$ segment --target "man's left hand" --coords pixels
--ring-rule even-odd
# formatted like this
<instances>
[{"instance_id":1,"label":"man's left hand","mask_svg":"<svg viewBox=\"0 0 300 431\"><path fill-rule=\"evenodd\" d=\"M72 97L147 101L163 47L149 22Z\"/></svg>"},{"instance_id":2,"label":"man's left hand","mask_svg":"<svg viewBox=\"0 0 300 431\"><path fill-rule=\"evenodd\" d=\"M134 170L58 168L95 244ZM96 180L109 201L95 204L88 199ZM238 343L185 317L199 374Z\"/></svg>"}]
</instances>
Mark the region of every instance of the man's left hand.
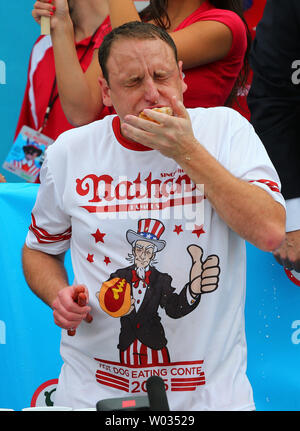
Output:
<instances>
[{"instance_id":1,"label":"man's left hand","mask_svg":"<svg viewBox=\"0 0 300 431\"><path fill-rule=\"evenodd\" d=\"M278 263L282 265L289 270L294 270L300 273L300 229L295 231L287 232L285 239L283 243L273 254Z\"/></svg>"}]
</instances>

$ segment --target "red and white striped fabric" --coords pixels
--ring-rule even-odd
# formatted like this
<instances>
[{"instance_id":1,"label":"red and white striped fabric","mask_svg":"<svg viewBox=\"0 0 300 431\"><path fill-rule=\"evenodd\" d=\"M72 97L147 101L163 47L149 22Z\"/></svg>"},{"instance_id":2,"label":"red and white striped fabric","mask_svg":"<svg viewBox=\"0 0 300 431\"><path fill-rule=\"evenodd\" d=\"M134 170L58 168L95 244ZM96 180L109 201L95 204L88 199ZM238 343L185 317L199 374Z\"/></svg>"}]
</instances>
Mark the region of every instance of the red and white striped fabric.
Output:
<instances>
[{"instance_id":1,"label":"red and white striped fabric","mask_svg":"<svg viewBox=\"0 0 300 431\"><path fill-rule=\"evenodd\" d=\"M143 219L138 222L138 232L136 232L145 236L149 235L149 238L153 239L159 239L162 234L164 230L164 226L160 221L151 219Z\"/></svg>"},{"instance_id":2,"label":"red and white striped fabric","mask_svg":"<svg viewBox=\"0 0 300 431\"><path fill-rule=\"evenodd\" d=\"M40 244L44 244L55 243L68 240L71 238L71 234L72 230L71 227L69 228L65 231L59 234L51 234L44 229L40 228L37 226L35 218L33 214L31 214L32 223L29 227L30 231L34 234L37 240Z\"/></svg>"},{"instance_id":3,"label":"red and white striped fabric","mask_svg":"<svg viewBox=\"0 0 300 431\"><path fill-rule=\"evenodd\" d=\"M169 364L170 360L168 351L167 347L160 350L154 350L148 347L136 339L125 351L120 351L120 360L121 364L132 365L136 366L141 365L147 366L152 365L158 365Z\"/></svg>"},{"instance_id":4,"label":"red and white striped fabric","mask_svg":"<svg viewBox=\"0 0 300 431\"><path fill-rule=\"evenodd\" d=\"M33 162L27 162L23 160L19 161L14 161L13 164L13 168L21 170L33 176L37 176L40 170L40 168L36 166Z\"/></svg>"},{"instance_id":5,"label":"red and white striped fabric","mask_svg":"<svg viewBox=\"0 0 300 431\"><path fill-rule=\"evenodd\" d=\"M270 180L264 179L261 179L257 180L248 181L251 183L258 183L266 185L271 190L275 192L280 193L280 189L278 183L275 182Z\"/></svg>"}]
</instances>

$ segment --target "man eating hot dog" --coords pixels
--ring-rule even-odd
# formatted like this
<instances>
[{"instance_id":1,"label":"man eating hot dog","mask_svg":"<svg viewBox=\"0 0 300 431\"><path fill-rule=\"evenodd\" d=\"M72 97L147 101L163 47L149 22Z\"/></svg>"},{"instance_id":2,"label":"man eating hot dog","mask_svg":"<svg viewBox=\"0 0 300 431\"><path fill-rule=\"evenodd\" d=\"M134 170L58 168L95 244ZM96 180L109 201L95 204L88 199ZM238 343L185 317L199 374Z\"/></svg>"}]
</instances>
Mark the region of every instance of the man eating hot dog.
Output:
<instances>
[{"instance_id":1,"label":"man eating hot dog","mask_svg":"<svg viewBox=\"0 0 300 431\"><path fill-rule=\"evenodd\" d=\"M41 172L41 183L23 253L24 272L31 289L52 308L55 322L62 328L61 353L64 362L55 396L55 403L75 408L94 407L99 400L137 393L143 394L144 382L143 377L163 368L170 410L251 410L255 408L251 386L246 375L247 358L244 325L245 278L246 263L245 240L268 252L276 250L283 241L285 232L285 210L278 177L261 143L250 124L236 112L228 108L185 109L181 99L186 86L173 41L166 32L150 24L132 22L114 29L104 40L99 51L99 59L103 75L100 79L104 104L115 108L117 114L64 133L48 149ZM146 283L146 267L144 277L128 265L128 258L131 264L143 261L157 279ZM69 282L63 264L63 255L70 247L75 279ZM87 304L81 307L72 298L77 285L84 285ZM173 116L153 110L170 106ZM71 328L76 329L76 336L70 337L66 331ZM128 257L128 242L133 246L132 255ZM119 316L118 309L123 307L123 299L128 302ZM142 111L152 121L138 117ZM90 313L94 318L89 323L85 320ZM150 343L151 352L145 352Z\"/></svg>"}]
</instances>

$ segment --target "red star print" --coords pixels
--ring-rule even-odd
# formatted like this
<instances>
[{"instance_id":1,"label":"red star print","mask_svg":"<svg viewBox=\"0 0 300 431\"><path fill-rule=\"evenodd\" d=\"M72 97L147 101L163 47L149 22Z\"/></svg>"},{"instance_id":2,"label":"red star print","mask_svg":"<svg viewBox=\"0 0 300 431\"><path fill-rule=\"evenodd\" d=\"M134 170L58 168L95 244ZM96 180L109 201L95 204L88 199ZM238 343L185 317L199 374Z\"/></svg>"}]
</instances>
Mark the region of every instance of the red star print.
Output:
<instances>
[{"instance_id":1,"label":"red star print","mask_svg":"<svg viewBox=\"0 0 300 431\"><path fill-rule=\"evenodd\" d=\"M196 234L198 238L199 238L201 234L205 233L204 228L203 230L203 225L200 226L195 224L195 229L191 232L194 234Z\"/></svg>"},{"instance_id":2,"label":"red star print","mask_svg":"<svg viewBox=\"0 0 300 431\"><path fill-rule=\"evenodd\" d=\"M107 266L109 263L111 263L111 261L109 257L105 256L104 261Z\"/></svg>"},{"instance_id":3,"label":"red star print","mask_svg":"<svg viewBox=\"0 0 300 431\"><path fill-rule=\"evenodd\" d=\"M94 255L92 254L88 254L87 259L88 262L93 263L94 261Z\"/></svg>"},{"instance_id":4,"label":"red star print","mask_svg":"<svg viewBox=\"0 0 300 431\"><path fill-rule=\"evenodd\" d=\"M95 242L97 242L95 243L100 242L104 243L104 240L103 239L106 234L105 233L101 233L99 229L97 229L95 233L91 235L95 238Z\"/></svg>"},{"instance_id":5,"label":"red star print","mask_svg":"<svg viewBox=\"0 0 300 431\"><path fill-rule=\"evenodd\" d=\"M176 234L179 235L182 231L183 233L182 225L175 225L175 227L173 231L174 232L178 233Z\"/></svg>"}]
</instances>

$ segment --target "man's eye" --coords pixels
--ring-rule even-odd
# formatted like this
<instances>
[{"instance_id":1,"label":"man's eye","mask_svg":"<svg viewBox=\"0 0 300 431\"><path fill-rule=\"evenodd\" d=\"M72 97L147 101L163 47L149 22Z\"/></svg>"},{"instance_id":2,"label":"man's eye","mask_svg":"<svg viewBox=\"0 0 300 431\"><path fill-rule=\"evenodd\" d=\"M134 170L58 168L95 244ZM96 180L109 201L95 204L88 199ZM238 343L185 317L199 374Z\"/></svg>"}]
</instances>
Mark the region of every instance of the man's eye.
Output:
<instances>
[{"instance_id":1,"label":"man's eye","mask_svg":"<svg viewBox=\"0 0 300 431\"><path fill-rule=\"evenodd\" d=\"M155 79L159 80L163 80L167 78L167 75L163 74L156 74L155 77Z\"/></svg>"},{"instance_id":2,"label":"man's eye","mask_svg":"<svg viewBox=\"0 0 300 431\"><path fill-rule=\"evenodd\" d=\"M127 88L128 87L132 87L137 85L142 81L138 78L131 80L126 83Z\"/></svg>"}]
</instances>

